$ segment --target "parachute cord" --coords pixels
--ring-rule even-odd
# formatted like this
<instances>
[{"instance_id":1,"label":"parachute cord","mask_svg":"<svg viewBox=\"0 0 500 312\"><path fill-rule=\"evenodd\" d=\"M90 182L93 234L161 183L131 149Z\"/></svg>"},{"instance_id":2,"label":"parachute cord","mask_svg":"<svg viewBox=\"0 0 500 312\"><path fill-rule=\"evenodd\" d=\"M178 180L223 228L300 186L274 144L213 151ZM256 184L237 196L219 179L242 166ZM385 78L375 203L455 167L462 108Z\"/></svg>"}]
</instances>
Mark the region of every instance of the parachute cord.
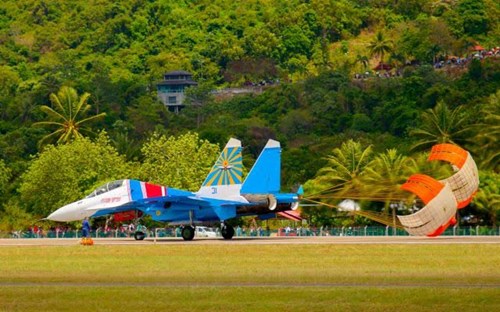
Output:
<instances>
[{"instance_id":1,"label":"parachute cord","mask_svg":"<svg viewBox=\"0 0 500 312\"><path fill-rule=\"evenodd\" d=\"M354 210L353 213L359 216L361 216L388 226L395 227L399 229L404 229L404 228L399 221L400 220L396 220L396 224L394 224L394 221L388 216L382 213L374 212L370 211ZM313 203L314 203L331 208L339 208L338 206L327 204L326 203L313 200L309 199L303 199Z\"/></svg>"},{"instance_id":2,"label":"parachute cord","mask_svg":"<svg viewBox=\"0 0 500 312\"><path fill-rule=\"evenodd\" d=\"M303 198L303 200L304 200L314 203L325 206L331 208L339 208L338 206L329 204L322 202L321 202L307 198Z\"/></svg>"},{"instance_id":3,"label":"parachute cord","mask_svg":"<svg viewBox=\"0 0 500 312\"><path fill-rule=\"evenodd\" d=\"M344 199L367 200L385 202L389 200L390 201L404 201L408 200L409 197L396 196L385 196L381 195L381 197L376 197L358 196L351 194L347 194L337 195L334 194L330 195L326 195L311 197L305 197L301 199L306 200L313 200L312 198L314 198L314 200L322 199Z\"/></svg>"},{"instance_id":4,"label":"parachute cord","mask_svg":"<svg viewBox=\"0 0 500 312\"><path fill-rule=\"evenodd\" d=\"M331 191L333 190L338 191L338 190L343 188L344 185L348 183L349 182L344 182L339 184L338 184L335 186L325 189L321 191L319 191L310 195L309 197L310 197L327 192L327 191Z\"/></svg>"}]
</instances>

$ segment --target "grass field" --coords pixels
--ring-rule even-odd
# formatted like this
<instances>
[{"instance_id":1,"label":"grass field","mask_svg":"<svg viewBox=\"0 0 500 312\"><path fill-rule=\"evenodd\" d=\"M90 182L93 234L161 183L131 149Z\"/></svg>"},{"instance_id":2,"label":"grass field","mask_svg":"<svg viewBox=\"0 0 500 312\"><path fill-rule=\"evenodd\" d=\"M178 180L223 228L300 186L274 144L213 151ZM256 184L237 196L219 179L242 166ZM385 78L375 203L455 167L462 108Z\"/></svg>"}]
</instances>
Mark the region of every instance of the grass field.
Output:
<instances>
[{"instance_id":1,"label":"grass field","mask_svg":"<svg viewBox=\"0 0 500 312\"><path fill-rule=\"evenodd\" d=\"M0 311L7 311L224 311L489 311L500 311L500 244L408 245L289 245L285 244L275 245L164 245L159 244L126 246L90 246L0 247Z\"/></svg>"}]
</instances>

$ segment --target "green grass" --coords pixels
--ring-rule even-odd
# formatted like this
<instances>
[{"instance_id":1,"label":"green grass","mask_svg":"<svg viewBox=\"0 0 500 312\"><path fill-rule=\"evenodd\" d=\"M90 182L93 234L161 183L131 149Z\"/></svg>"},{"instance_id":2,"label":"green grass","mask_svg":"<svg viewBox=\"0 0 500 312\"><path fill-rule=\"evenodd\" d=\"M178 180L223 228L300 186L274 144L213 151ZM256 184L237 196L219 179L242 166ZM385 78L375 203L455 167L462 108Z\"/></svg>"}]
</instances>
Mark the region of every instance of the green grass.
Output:
<instances>
[{"instance_id":1,"label":"green grass","mask_svg":"<svg viewBox=\"0 0 500 312\"><path fill-rule=\"evenodd\" d=\"M500 244L464 245L219 245L158 245L106 246L0 247L0 311L117 311L126 310L165 311L192 311L199 308L205 311L374 311L440 311L465 310L500 311Z\"/></svg>"}]
</instances>

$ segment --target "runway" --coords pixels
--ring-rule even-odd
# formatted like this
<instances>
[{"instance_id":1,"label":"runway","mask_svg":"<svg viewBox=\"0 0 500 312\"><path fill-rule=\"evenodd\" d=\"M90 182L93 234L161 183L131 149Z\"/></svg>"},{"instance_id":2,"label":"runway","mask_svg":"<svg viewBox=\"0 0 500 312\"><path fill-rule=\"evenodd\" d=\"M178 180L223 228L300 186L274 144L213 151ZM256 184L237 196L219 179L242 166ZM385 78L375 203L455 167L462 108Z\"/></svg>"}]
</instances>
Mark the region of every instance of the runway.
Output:
<instances>
[{"instance_id":1,"label":"runway","mask_svg":"<svg viewBox=\"0 0 500 312\"><path fill-rule=\"evenodd\" d=\"M338 244L404 244L430 244L434 245L445 244L500 244L500 236L443 236L431 238L425 237L403 236L310 236L306 237L238 237L231 240L226 240L219 238L196 238L192 241L185 241L181 238L147 238L143 241L137 241L132 238L94 238L94 245L100 246L113 245L150 245L154 244L161 245L228 245L232 244L245 245L262 245L285 244L329 244L333 245ZM59 239L47 238L14 239L0 239L0 247L11 246L70 246L79 245L81 239L71 238L61 238Z\"/></svg>"}]
</instances>

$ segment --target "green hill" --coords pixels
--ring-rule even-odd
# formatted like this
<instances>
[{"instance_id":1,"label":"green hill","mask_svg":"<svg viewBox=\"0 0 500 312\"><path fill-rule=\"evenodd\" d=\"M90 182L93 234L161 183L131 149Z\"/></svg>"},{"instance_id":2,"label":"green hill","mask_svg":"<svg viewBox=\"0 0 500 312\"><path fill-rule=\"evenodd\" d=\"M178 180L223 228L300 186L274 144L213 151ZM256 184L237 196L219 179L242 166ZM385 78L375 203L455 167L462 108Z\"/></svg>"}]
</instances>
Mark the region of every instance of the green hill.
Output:
<instances>
[{"instance_id":1,"label":"green hill","mask_svg":"<svg viewBox=\"0 0 500 312\"><path fill-rule=\"evenodd\" d=\"M245 163L249 166L269 137L278 138L285 148L283 156L284 183L287 188L312 178L325 163L324 157L346 140L353 139L373 146L378 153L392 147L407 155L417 138L409 135L410 130L421 125L421 114L443 100L451 109L461 107L468 125L483 123L489 106L498 107L498 101L491 96L497 93L500 85L500 56L486 54L500 44L499 4L492 0L431 1L427 0L396 1L386 0L236 1L88 0L5 0L0 3L0 155L5 165L0 182L5 203L18 197L16 189L34 154L43 148L37 142L51 131L31 125L48 118L39 107L51 104L49 96L64 86L74 87L80 95L88 91L89 116L105 112L107 116L93 124L93 131L106 130L118 152L133 160L141 160L140 146L154 131L169 134L178 134L193 130L212 142L222 144L231 136L239 137L247 148ZM156 84L165 72L179 69L191 72L200 86L189 94L191 104L178 115L168 112L156 98ZM211 91L265 81L264 92L218 100ZM491 156L480 152L484 146L470 142L466 147L471 148L481 162ZM373 70L379 63L388 64L392 70ZM478 136L488 128L482 128L469 136ZM498 164L483 167L498 172ZM485 48L484 52L472 50L477 44ZM498 145L487 147L494 152Z\"/></svg>"}]
</instances>

